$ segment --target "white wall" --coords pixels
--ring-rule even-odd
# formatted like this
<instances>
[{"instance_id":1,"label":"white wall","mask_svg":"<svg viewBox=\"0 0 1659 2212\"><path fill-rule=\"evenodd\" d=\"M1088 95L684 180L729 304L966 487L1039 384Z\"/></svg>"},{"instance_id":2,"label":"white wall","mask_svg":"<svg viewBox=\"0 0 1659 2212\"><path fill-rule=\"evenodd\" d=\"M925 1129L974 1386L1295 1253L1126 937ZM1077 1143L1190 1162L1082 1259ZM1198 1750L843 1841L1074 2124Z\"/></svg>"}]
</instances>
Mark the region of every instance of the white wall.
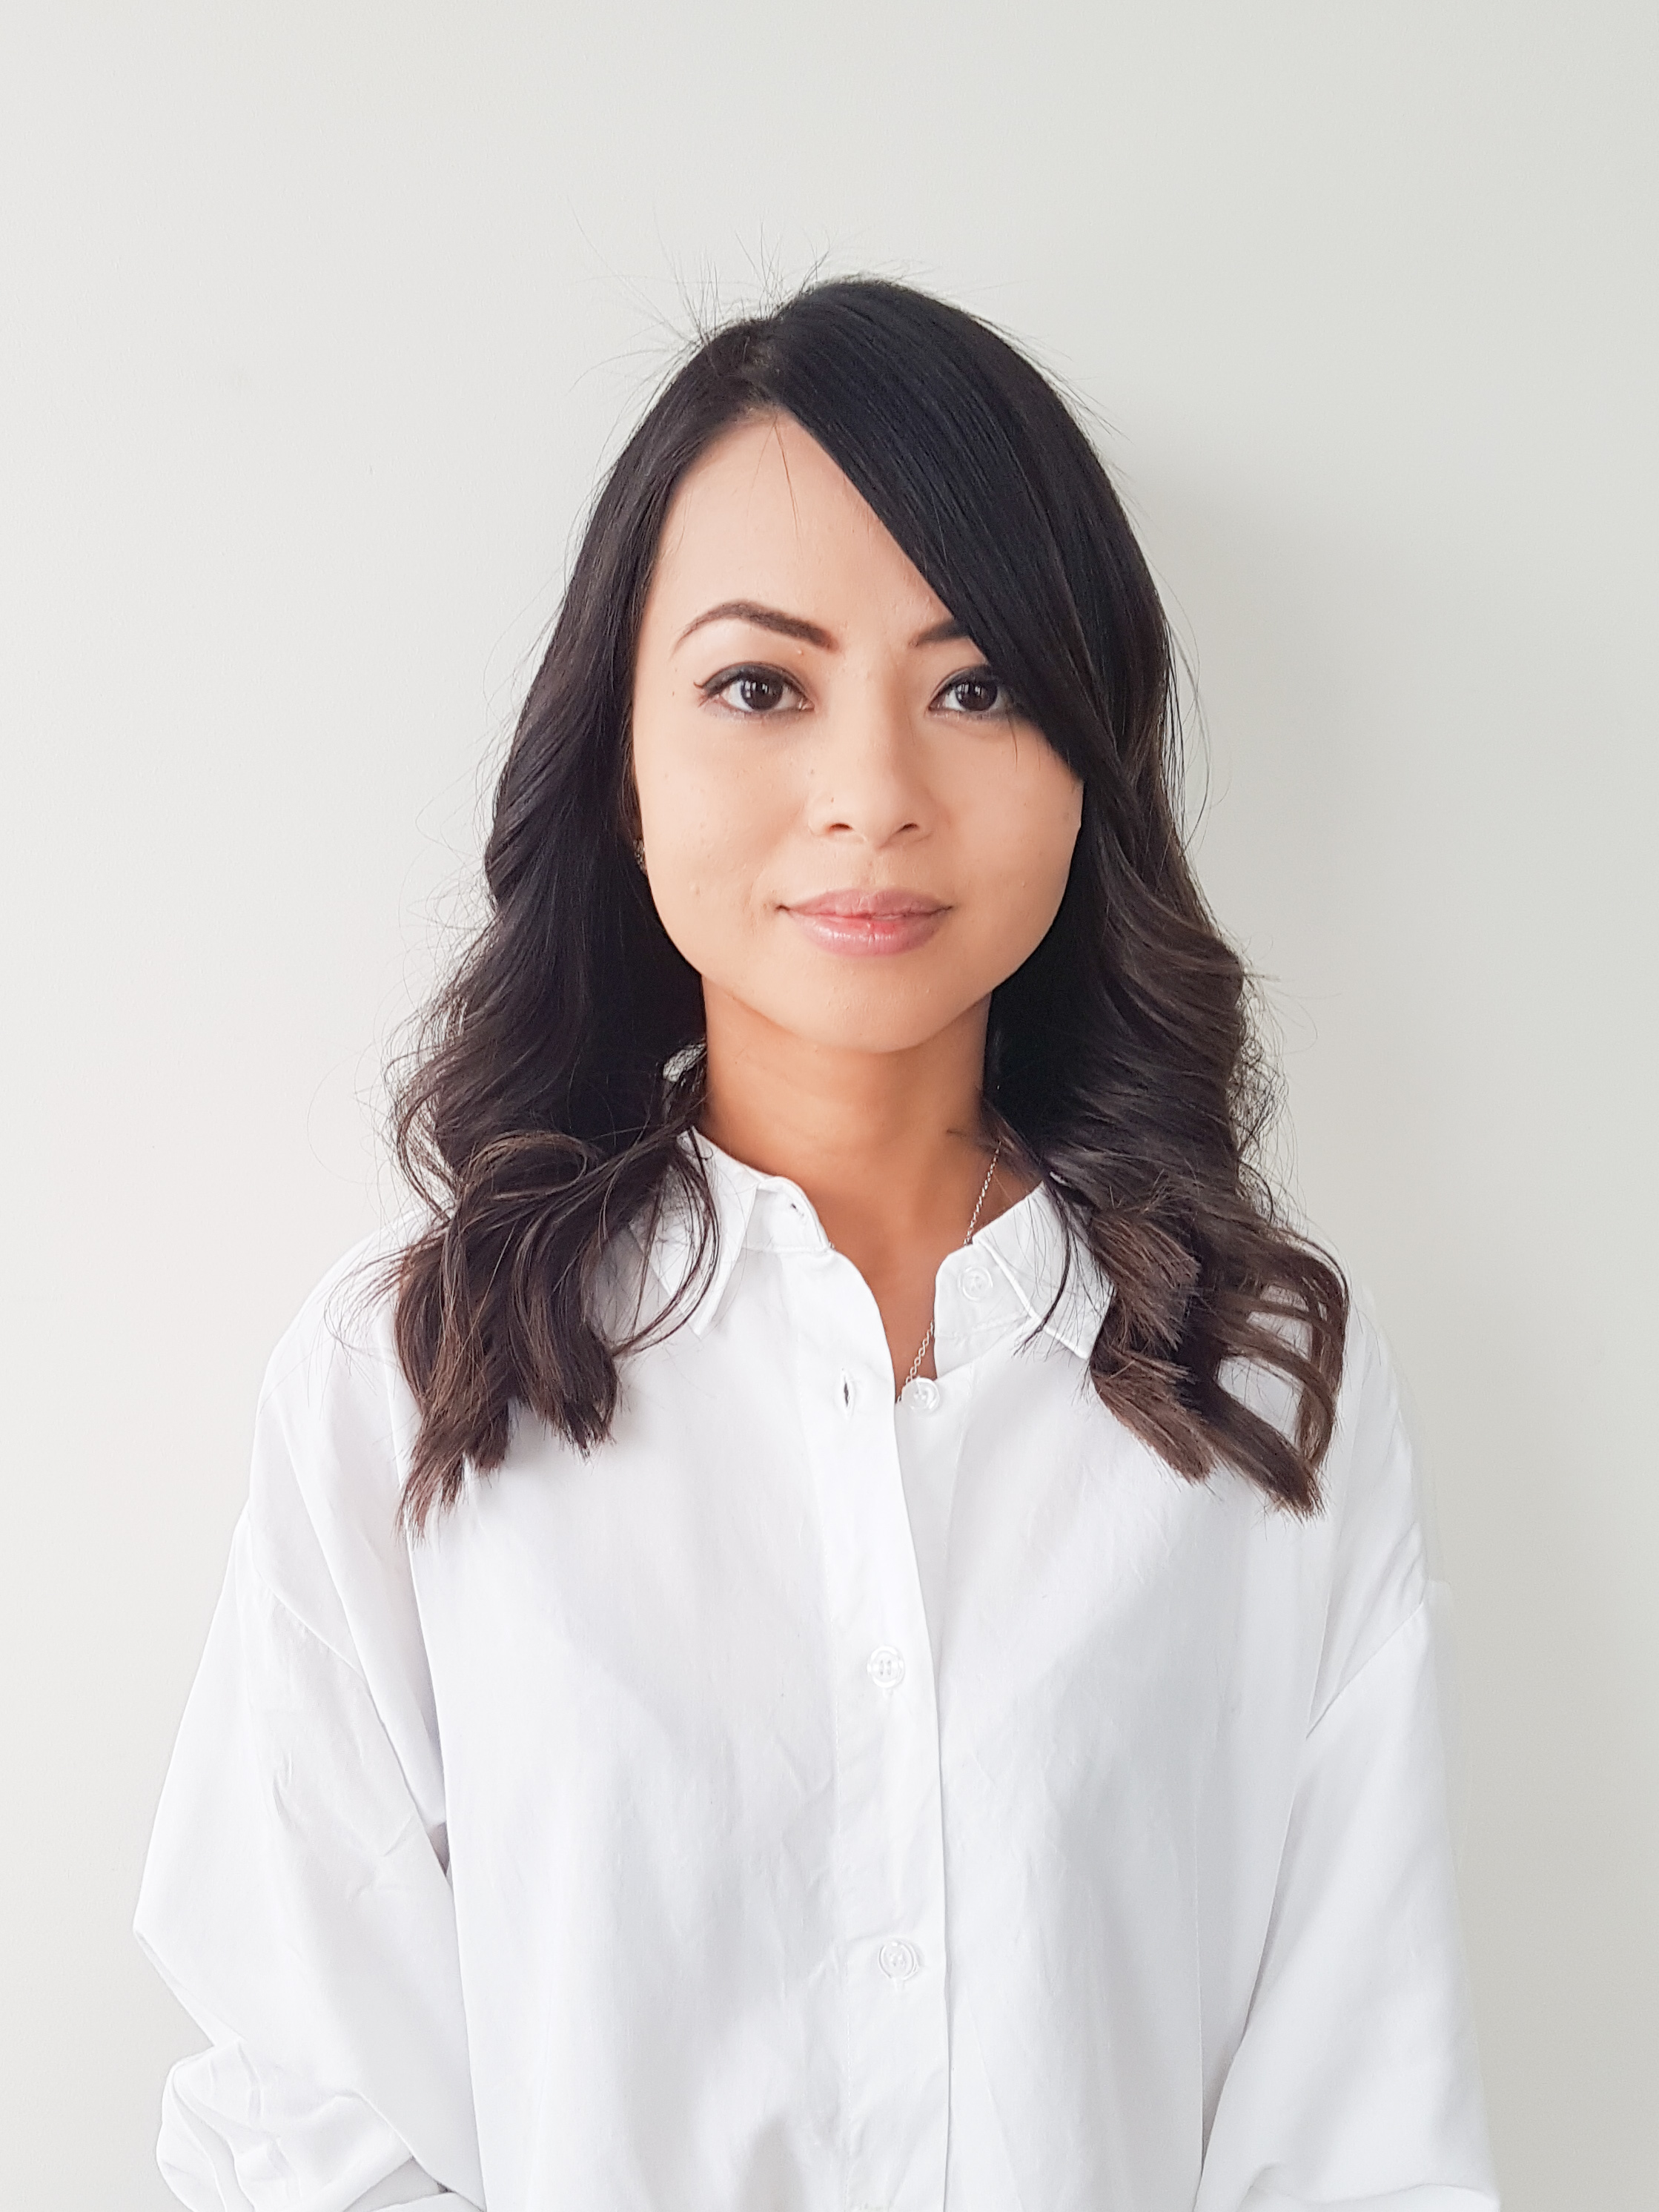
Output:
<instances>
[{"instance_id":1,"label":"white wall","mask_svg":"<svg viewBox=\"0 0 1659 2212\"><path fill-rule=\"evenodd\" d=\"M1197 661L1213 769L1200 860L1219 913L1271 979L1290 1074L1304 1202L1377 1297L1418 1402L1457 1609L1467 1782L1466 1904L1495 2132L1512 2212L1648 2212L1659 2063L1654 1295L1656 346L1656 20L1638 0L965 5L657 6L198 5L9 8L0 60L0 498L8 1054L6 1492L0 2197L36 2212L163 2204L150 2154L162 2072L195 2039L127 1935L149 1817L220 1577L264 1356L307 1286L378 1212L371 1099L381 1051L429 972L447 896L475 848L484 757L501 742L592 480L700 295L733 304L818 258L927 282L1023 335L1092 405Z\"/></svg>"}]
</instances>

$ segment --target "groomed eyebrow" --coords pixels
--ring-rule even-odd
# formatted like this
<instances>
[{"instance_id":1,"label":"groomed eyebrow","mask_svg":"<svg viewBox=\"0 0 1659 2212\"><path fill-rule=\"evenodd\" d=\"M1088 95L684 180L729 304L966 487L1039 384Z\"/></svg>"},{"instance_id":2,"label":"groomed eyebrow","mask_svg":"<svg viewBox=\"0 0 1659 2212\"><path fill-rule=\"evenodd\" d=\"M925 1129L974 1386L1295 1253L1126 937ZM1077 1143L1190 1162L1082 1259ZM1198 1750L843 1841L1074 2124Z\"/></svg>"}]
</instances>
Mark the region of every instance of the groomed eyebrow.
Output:
<instances>
[{"instance_id":1,"label":"groomed eyebrow","mask_svg":"<svg viewBox=\"0 0 1659 2212\"><path fill-rule=\"evenodd\" d=\"M839 650L838 640L821 625L757 602L733 600L720 603L702 612L685 629L676 641L676 650L697 629L720 620L740 620L771 632L799 640L830 653ZM917 634L909 641L913 649L967 638L967 632L954 618L950 617Z\"/></svg>"},{"instance_id":2,"label":"groomed eyebrow","mask_svg":"<svg viewBox=\"0 0 1659 2212\"><path fill-rule=\"evenodd\" d=\"M696 617L680 635L676 648L700 628L720 620L737 620L831 651L838 649L835 637L818 624L759 603L733 599L714 605Z\"/></svg>"}]
</instances>

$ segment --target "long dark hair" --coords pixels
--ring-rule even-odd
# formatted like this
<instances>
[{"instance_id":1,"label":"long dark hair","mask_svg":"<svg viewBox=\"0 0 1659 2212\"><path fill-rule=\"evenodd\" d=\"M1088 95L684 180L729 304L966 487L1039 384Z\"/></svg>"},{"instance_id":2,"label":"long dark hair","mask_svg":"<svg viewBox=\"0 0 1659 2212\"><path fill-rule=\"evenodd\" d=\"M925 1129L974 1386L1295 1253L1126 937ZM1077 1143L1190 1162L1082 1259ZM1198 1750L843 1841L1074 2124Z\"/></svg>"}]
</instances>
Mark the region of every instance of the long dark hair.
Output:
<instances>
[{"instance_id":1,"label":"long dark hair","mask_svg":"<svg viewBox=\"0 0 1659 2212\"><path fill-rule=\"evenodd\" d=\"M983 1086L988 1116L1012 1135L1114 1286L1089 1364L1101 1401L1185 1477L1230 1465L1291 1510L1314 1510L1341 1370L1348 1296L1335 1265L1282 1222L1255 1158L1272 1099L1250 1024L1247 975L1210 917L1182 849L1170 640L1154 584L1102 464L1059 393L1011 343L969 313L893 282L816 283L770 314L730 323L700 343L649 409L603 483L498 783L484 859L489 917L432 1010L396 1104L398 1156L433 1217L396 1260L398 1351L422 1414L403 1505L412 1528L505 1456L514 1401L586 1451L608 1435L619 1394L618 1358L690 1312L713 1254L714 1202L689 1132L702 1104L701 981L667 938L631 848L638 828L629 744L635 647L665 510L685 471L726 428L759 414L791 416L834 459L1085 786L1081 829L1059 914L1039 947L992 996ZM698 1261L666 1309L631 1334L606 1335L597 1295L605 1252L624 1223L653 1212L676 1182L699 1224ZM1230 1362L1259 1362L1292 1386L1295 1417L1280 1424L1250 1408L1223 1381Z\"/></svg>"}]
</instances>

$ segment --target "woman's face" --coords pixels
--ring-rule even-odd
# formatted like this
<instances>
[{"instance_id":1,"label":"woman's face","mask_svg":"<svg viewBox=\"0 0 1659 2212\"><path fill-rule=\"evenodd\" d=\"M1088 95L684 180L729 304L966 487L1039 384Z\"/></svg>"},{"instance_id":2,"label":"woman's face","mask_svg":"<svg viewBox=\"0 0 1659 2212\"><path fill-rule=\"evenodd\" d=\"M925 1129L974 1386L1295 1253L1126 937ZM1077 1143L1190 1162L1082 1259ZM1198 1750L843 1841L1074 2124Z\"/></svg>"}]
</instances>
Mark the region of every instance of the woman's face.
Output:
<instances>
[{"instance_id":1,"label":"woman's face","mask_svg":"<svg viewBox=\"0 0 1659 2212\"><path fill-rule=\"evenodd\" d=\"M633 706L633 759L650 886L665 930L706 987L814 1044L888 1052L921 1044L980 1003L1036 949L1059 908L1080 821L1082 784L1022 713L839 467L791 417L748 421L719 439L682 482L667 517L639 637Z\"/></svg>"}]
</instances>

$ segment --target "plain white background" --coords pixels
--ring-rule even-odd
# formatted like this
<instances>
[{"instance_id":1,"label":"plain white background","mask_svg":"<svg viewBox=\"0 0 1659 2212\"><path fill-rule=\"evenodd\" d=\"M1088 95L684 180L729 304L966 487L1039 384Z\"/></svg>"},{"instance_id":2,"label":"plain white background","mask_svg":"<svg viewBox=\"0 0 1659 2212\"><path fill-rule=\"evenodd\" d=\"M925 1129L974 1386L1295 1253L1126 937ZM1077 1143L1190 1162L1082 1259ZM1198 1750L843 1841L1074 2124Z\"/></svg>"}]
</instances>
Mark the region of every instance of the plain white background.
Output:
<instances>
[{"instance_id":1,"label":"plain white background","mask_svg":"<svg viewBox=\"0 0 1659 2212\"><path fill-rule=\"evenodd\" d=\"M482 802L595 477L701 307L733 307L820 261L929 283L1019 336L1089 406L1194 659L1209 759L1199 864L1218 914L1268 980L1290 1088L1301 1201L1377 1300L1414 1396L1458 1625L1466 1912L1495 2138L1511 2212L1646 2212L1655 2201L1651 2085L1659 2073L1655 1444L1656 450L1656 15L1641 3L1091 4L438 7L289 4L7 9L0 89L7 1159L1 2197L36 2212L164 2204L150 2152L163 2070L197 2040L127 1934L152 1807L223 1568L263 1360L305 1290L392 1197L374 1132L380 1064L464 908Z\"/></svg>"}]
</instances>

